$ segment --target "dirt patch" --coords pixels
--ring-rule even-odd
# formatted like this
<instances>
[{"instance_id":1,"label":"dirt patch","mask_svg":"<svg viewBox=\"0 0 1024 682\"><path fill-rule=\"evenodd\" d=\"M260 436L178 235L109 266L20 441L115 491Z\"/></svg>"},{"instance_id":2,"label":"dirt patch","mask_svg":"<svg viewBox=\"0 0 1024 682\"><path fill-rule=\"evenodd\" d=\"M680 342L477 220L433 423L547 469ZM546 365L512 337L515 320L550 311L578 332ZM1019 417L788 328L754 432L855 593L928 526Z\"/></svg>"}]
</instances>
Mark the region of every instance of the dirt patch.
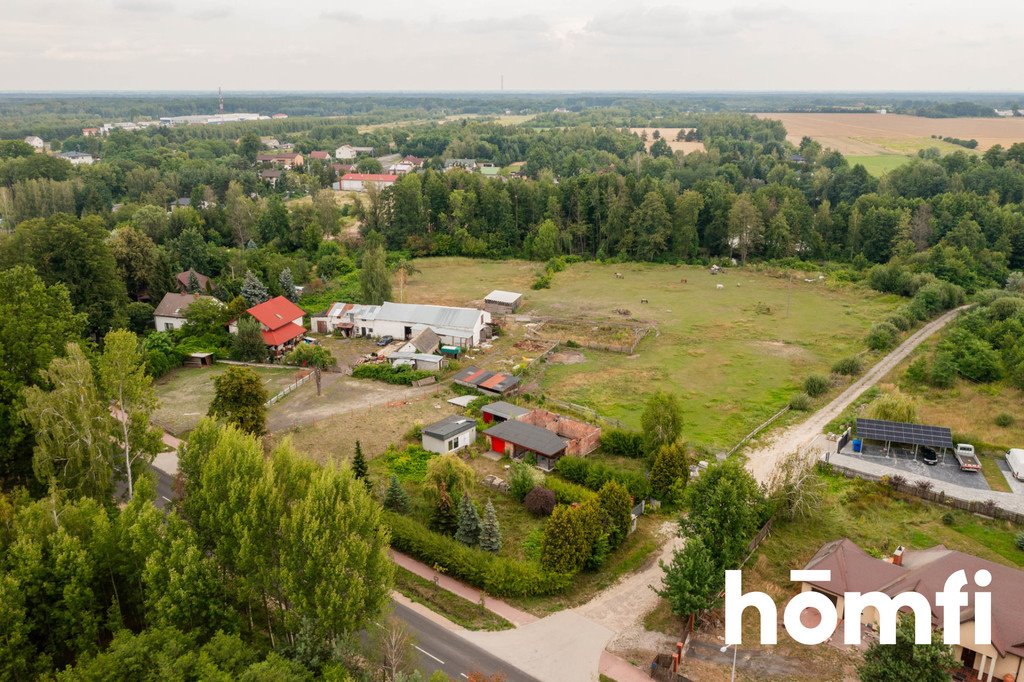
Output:
<instances>
[{"instance_id":1,"label":"dirt patch","mask_svg":"<svg viewBox=\"0 0 1024 682\"><path fill-rule=\"evenodd\" d=\"M586 360L585 356L580 351L561 351L548 356L547 360L549 363L560 364L579 364L585 362Z\"/></svg>"},{"instance_id":2,"label":"dirt patch","mask_svg":"<svg viewBox=\"0 0 1024 682\"><path fill-rule=\"evenodd\" d=\"M790 360L808 361L812 359L812 355L805 349L796 345L779 341L760 341L755 344L758 349L771 356L783 358Z\"/></svg>"}]
</instances>

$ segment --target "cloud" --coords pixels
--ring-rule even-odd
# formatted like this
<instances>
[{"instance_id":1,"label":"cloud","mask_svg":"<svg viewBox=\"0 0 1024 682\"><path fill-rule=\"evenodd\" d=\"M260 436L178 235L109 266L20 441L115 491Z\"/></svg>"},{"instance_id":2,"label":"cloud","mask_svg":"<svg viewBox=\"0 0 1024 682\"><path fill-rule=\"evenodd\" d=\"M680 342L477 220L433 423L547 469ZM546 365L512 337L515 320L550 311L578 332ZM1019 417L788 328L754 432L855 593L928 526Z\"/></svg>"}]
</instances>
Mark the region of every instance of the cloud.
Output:
<instances>
[{"instance_id":1,"label":"cloud","mask_svg":"<svg viewBox=\"0 0 1024 682\"><path fill-rule=\"evenodd\" d=\"M172 7L171 3L164 0L113 0L112 7L116 12L141 13L151 13L166 12L170 11Z\"/></svg>"},{"instance_id":2,"label":"cloud","mask_svg":"<svg viewBox=\"0 0 1024 682\"><path fill-rule=\"evenodd\" d=\"M224 5L212 5L194 11L189 14L190 18L200 21L205 21L221 19L228 17L234 14L234 9Z\"/></svg>"},{"instance_id":3,"label":"cloud","mask_svg":"<svg viewBox=\"0 0 1024 682\"><path fill-rule=\"evenodd\" d=\"M360 14L347 10L334 10L321 13L320 17L323 19L351 24L360 24L366 22L366 18Z\"/></svg>"}]
</instances>

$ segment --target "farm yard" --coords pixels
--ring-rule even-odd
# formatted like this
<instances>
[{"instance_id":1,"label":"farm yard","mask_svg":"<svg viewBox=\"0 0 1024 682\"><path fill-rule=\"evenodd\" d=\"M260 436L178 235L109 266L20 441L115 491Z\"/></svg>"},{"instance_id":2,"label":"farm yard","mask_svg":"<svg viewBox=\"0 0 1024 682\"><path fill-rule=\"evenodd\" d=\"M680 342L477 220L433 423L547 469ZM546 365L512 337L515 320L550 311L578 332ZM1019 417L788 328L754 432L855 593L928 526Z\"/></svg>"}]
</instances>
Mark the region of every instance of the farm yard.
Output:
<instances>
[{"instance_id":1,"label":"farm yard","mask_svg":"<svg viewBox=\"0 0 1024 682\"><path fill-rule=\"evenodd\" d=\"M703 142L699 141L695 141L675 140L678 134L682 128L630 128L630 132L640 135L647 134L647 145L648 149L656 141L653 135L656 130L660 133L661 139L665 140L673 151L681 151L688 153L695 151L706 151Z\"/></svg>"},{"instance_id":2,"label":"farm yard","mask_svg":"<svg viewBox=\"0 0 1024 682\"><path fill-rule=\"evenodd\" d=\"M684 433L694 444L725 450L786 403L807 374L827 370L836 359L862 351L864 336L872 323L895 309L901 303L896 297L879 295L859 286L833 284L797 273L776 273L751 269L735 269L714 277L701 267L645 264L614 265L591 263L577 264L554 276L552 288L533 292L529 287L538 265L520 261L498 262L451 258L417 260L419 270L406 287L406 301L424 303L434 301L466 305L496 286L525 292L525 303L506 330L513 341L523 337L533 320L559 318L575 322L572 338L610 342L614 339L594 337L607 328L616 333L623 324L653 328L631 355L581 348L570 362L544 364L524 378L524 391L582 405L636 428L645 398L659 388L676 394L681 401L685 422Z\"/></svg>"}]
</instances>

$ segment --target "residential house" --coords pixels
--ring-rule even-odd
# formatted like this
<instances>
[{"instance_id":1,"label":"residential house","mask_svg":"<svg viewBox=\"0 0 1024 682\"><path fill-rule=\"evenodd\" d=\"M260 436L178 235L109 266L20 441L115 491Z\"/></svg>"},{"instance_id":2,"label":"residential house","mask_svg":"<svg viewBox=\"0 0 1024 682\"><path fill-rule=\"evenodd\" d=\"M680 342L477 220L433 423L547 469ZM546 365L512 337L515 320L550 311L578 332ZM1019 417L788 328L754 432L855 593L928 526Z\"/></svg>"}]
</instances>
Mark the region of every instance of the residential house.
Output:
<instances>
[{"instance_id":1,"label":"residential house","mask_svg":"<svg viewBox=\"0 0 1024 682\"><path fill-rule=\"evenodd\" d=\"M279 149L281 145L279 141L275 137L263 136L260 139L261 143L265 148L270 149Z\"/></svg>"},{"instance_id":2,"label":"residential house","mask_svg":"<svg viewBox=\"0 0 1024 682\"><path fill-rule=\"evenodd\" d=\"M24 138L24 142L29 145L33 147L36 151L41 151L45 148L45 144L42 138L35 136L28 136Z\"/></svg>"},{"instance_id":3,"label":"residential house","mask_svg":"<svg viewBox=\"0 0 1024 682\"><path fill-rule=\"evenodd\" d=\"M402 160L403 164L404 163L410 164L414 169L418 169L423 167L425 160L422 158L410 155L406 155Z\"/></svg>"},{"instance_id":4,"label":"residential house","mask_svg":"<svg viewBox=\"0 0 1024 682\"><path fill-rule=\"evenodd\" d=\"M400 161L389 165L386 169L387 173L400 176L411 172L415 168L410 164L404 161Z\"/></svg>"},{"instance_id":5,"label":"residential house","mask_svg":"<svg viewBox=\"0 0 1024 682\"><path fill-rule=\"evenodd\" d=\"M367 184L373 184L380 188L392 186L399 176L392 174L347 173L339 179L339 189L343 191L365 191Z\"/></svg>"},{"instance_id":6,"label":"residential house","mask_svg":"<svg viewBox=\"0 0 1024 682\"><path fill-rule=\"evenodd\" d=\"M933 629L942 629L943 609L936 604L936 595L942 591L946 580L955 571L964 569L969 582L964 589L968 596L969 604L960 614L960 644L953 647L953 654L962 666L955 679L986 680L1021 680L1024 667L1024 571L950 549L940 545L924 550L908 550L900 547L887 559L875 559L849 539L844 538L824 544L804 568L810 570L831 570L830 581L807 581L802 584L802 591L815 591L826 595L835 605L841 622L850 614L845 613L844 593L881 591L891 597L904 592L916 592L925 596L929 604ZM980 590L991 592L991 645L974 644L974 593ZM859 615L861 623L877 630L879 613L871 606ZM990 572L992 579L990 586L980 589L972 579L975 573L983 569Z\"/></svg>"},{"instance_id":7,"label":"residential house","mask_svg":"<svg viewBox=\"0 0 1024 682\"><path fill-rule=\"evenodd\" d=\"M500 175L501 168L497 166L492 163L482 163L479 167L479 172L483 175L489 177L496 177Z\"/></svg>"},{"instance_id":8,"label":"residential house","mask_svg":"<svg viewBox=\"0 0 1024 682\"><path fill-rule=\"evenodd\" d=\"M481 369L472 365L461 370L452 377L455 383L468 388L474 388L485 394L499 396L513 394L519 388L519 378L513 375Z\"/></svg>"},{"instance_id":9,"label":"residential house","mask_svg":"<svg viewBox=\"0 0 1024 682\"><path fill-rule=\"evenodd\" d=\"M474 171L477 167L477 163L474 159L454 158L445 160L444 165L444 170L448 171L456 168L460 168L469 171Z\"/></svg>"},{"instance_id":10,"label":"residential house","mask_svg":"<svg viewBox=\"0 0 1024 682\"><path fill-rule=\"evenodd\" d=\"M345 174L353 171L355 165L349 164L345 164L335 163L330 166L339 177Z\"/></svg>"},{"instance_id":11,"label":"residential house","mask_svg":"<svg viewBox=\"0 0 1024 682\"><path fill-rule=\"evenodd\" d=\"M167 292L154 311L154 326L157 331L169 331L180 329L186 322L185 314L189 306L197 300L204 299L221 303L213 297L197 294L179 293Z\"/></svg>"},{"instance_id":12,"label":"residential house","mask_svg":"<svg viewBox=\"0 0 1024 682\"><path fill-rule=\"evenodd\" d=\"M440 337L430 328L424 328L412 337L402 346L398 350L405 353L414 353L431 354L436 352L440 345Z\"/></svg>"},{"instance_id":13,"label":"residential house","mask_svg":"<svg viewBox=\"0 0 1024 682\"><path fill-rule=\"evenodd\" d=\"M495 424L510 420L517 420L526 415L529 414L530 410L504 401L495 401L481 408L482 417L485 423L494 423Z\"/></svg>"},{"instance_id":14,"label":"residential house","mask_svg":"<svg viewBox=\"0 0 1024 682\"><path fill-rule=\"evenodd\" d=\"M473 444L476 439L476 420L459 415L452 415L438 421L423 428L421 434L422 447L426 450L441 454L451 453Z\"/></svg>"},{"instance_id":15,"label":"residential house","mask_svg":"<svg viewBox=\"0 0 1024 682\"><path fill-rule=\"evenodd\" d=\"M261 324L264 342L275 358L281 356L292 348L305 335L306 330L302 325L304 313L300 308L283 296L278 296L250 308L246 312ZM237 333L237 321L232 321L229 326L229 332Z\"/></svg>"},{"instance_id":16,"label":"residential house","mask_svg":"<svg viewBox=\"0 0 1024 682\"><path fill-rule=\"evenodd\" d=\"M191 206L191 197L179 197L171 203L171 209L186 208Z\"/></svg>"},{"instance_id":17,"label":"residential house","mask_svg":"<svg viewBox=\"0 0 1024 682\"><path fill-rule=\"evenodd\" d=\"M256 159L257 163L273 164L290 171L293 167L301 167L304 163L304 158L302 154L291 152L281 152L277 153L258 153Z\"/></svg>"},{"instance_id":18,"label":"residential house","mask_svg":"<svg viewBox=\"0 0 1024 682\"><path fill-rule=\"evenodd\" d=\"M99 128L92 127L82 128L82 135L86 137L99 136L100 132Z\"/></svg>"},{"instance_id":19,"label":"residential house","mask_svg":"<svg viewBox=\"0 0 1024 682\"><path fill-rule=\"evenodd\" d=\"M361 147L349 145L342 145L335 150L334 159L343 160L354 159L361 155L373 155L373 147Z\"/></svg>"},{"instance_id":20,"label":"residential house","mask_svg":"<svg viewBox=\"0 0 1024 682\"><path fill-rule=\"evenodd\" d=\"M521 304L523 297L521 293L499 290L494 290L487 295L484 299L484 309L492 313L499 314L510 314L515 312Z\"/></svg>"},{"instance_id":21,"label":"residential house","mask_svg":"<svg viewBox=\"0 0 1024 682\"><path fill-rule=\"evenodd\" d=\"M180 272L175 275L175 280L180 293L189 293L189 286L191 275L194 275L199 284L200 290L209 293L212 291L212 282L209 277L191 269L186 271Z\"/></svg>"},{"instance_id":22,"label":"residential house","mask_svg":"<svg viewBox=\"0 0 1024 682\"><path fill-rule=\"evenodd\" d=\"M441 371L447 364L447 357L436 354L396 351L385 357L392 367L410 367L414 369L435 372Z\"/></svg>"},{"instance_id":23,"label":"residential house","mask_svg":"<svg viewBox=\"0 0 1024 682\"><path fill-rule=\"evenodd\" d=\"M276 187L277 182L279 181L283 173L281 170L273 169L267 169L260 172L260 179L268 183L273 187Z\"/></svg>"},{"instance_id":24,"label":"residential house","mask_svg":"<svg viewBox=\"0 0 1024 682\"><path fill-rule=\"evenodd\" d=\"M568 440L546 429L516 420L506 420L487 429L484 434L489 440L490 450L501 455L506 455L513 459L520 459L533 454L538 467L547 471L552 470L557 462L566 452Z\"/></svg>"},{"instance_id":25,"label":"residential house","mask_svg":"<svg viewBox=\"0 0 1024 682\"><path fill-rule=\"evenodd\" d=\"M77 151L68 151L58 154L57 156L68 161L73 165L89 165L93 164L95 159L91 154Z\"/></svg>"},{"instance_id":26,"label":"residential house","mask_svg":"<svg viewBox=\"0 0 1024 682\"><path fill-rule=\"evenodd\" d=\"M311 151L308 155L310 159L313 159L322 161L330 159L331 157L330 153L326 151L321 151Z\"/></svg>"}]
</instances>

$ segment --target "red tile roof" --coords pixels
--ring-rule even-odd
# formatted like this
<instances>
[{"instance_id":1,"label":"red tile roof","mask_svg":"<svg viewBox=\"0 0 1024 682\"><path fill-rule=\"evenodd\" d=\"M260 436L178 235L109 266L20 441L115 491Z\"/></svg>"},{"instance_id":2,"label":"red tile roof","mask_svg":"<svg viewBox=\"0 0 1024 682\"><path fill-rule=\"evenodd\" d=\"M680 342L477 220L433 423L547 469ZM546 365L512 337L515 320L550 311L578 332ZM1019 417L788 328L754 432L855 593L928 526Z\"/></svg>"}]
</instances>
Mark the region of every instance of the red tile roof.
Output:
<instances>
[{"instance_id":1,"label":"red tile roof","mask_svg":"<svg viewBox=\"0 0 1024 682\"><path fill-rule=\"evenodd\" d=\"M276 346L303 335L307 330L301 326L290 322L285 325L277 329L270 331L263 331L262 333L265 344L271 346Z\"/></svg>"},{"instance_id":2,"label":"red tile roof","mask_svg":"<svg viewBox=\"0 0 1024 682\"><path fill-rule=\"evenodd\" d=\"M304 311L283 296L278 296L265 302L252 307L247 312L271 330L277 330L304 316Z\"/></svg>"},{"instance_id":3,"label":"red tile roof","mask_svg":"<svg viewBox=\"0 0 1024 682\"><path fill-rule=\"evenodd\" d=\"M315 159L325 159L329 158L328 152L324 151L310 151L309 157Z\"/></svg>"},{"instance_id":4,"label":"red tile roof","mask_svg":"<svg viewBox=\"0 0 1024 682\"><path fill-rule=\"evenodd\" d=\"M354 180L376 182L393 182L397 180L398 176L393 174L376 174L354 173L348 173L341 177L341 181L348 180Z\"/></svg>"}]
</instances>

